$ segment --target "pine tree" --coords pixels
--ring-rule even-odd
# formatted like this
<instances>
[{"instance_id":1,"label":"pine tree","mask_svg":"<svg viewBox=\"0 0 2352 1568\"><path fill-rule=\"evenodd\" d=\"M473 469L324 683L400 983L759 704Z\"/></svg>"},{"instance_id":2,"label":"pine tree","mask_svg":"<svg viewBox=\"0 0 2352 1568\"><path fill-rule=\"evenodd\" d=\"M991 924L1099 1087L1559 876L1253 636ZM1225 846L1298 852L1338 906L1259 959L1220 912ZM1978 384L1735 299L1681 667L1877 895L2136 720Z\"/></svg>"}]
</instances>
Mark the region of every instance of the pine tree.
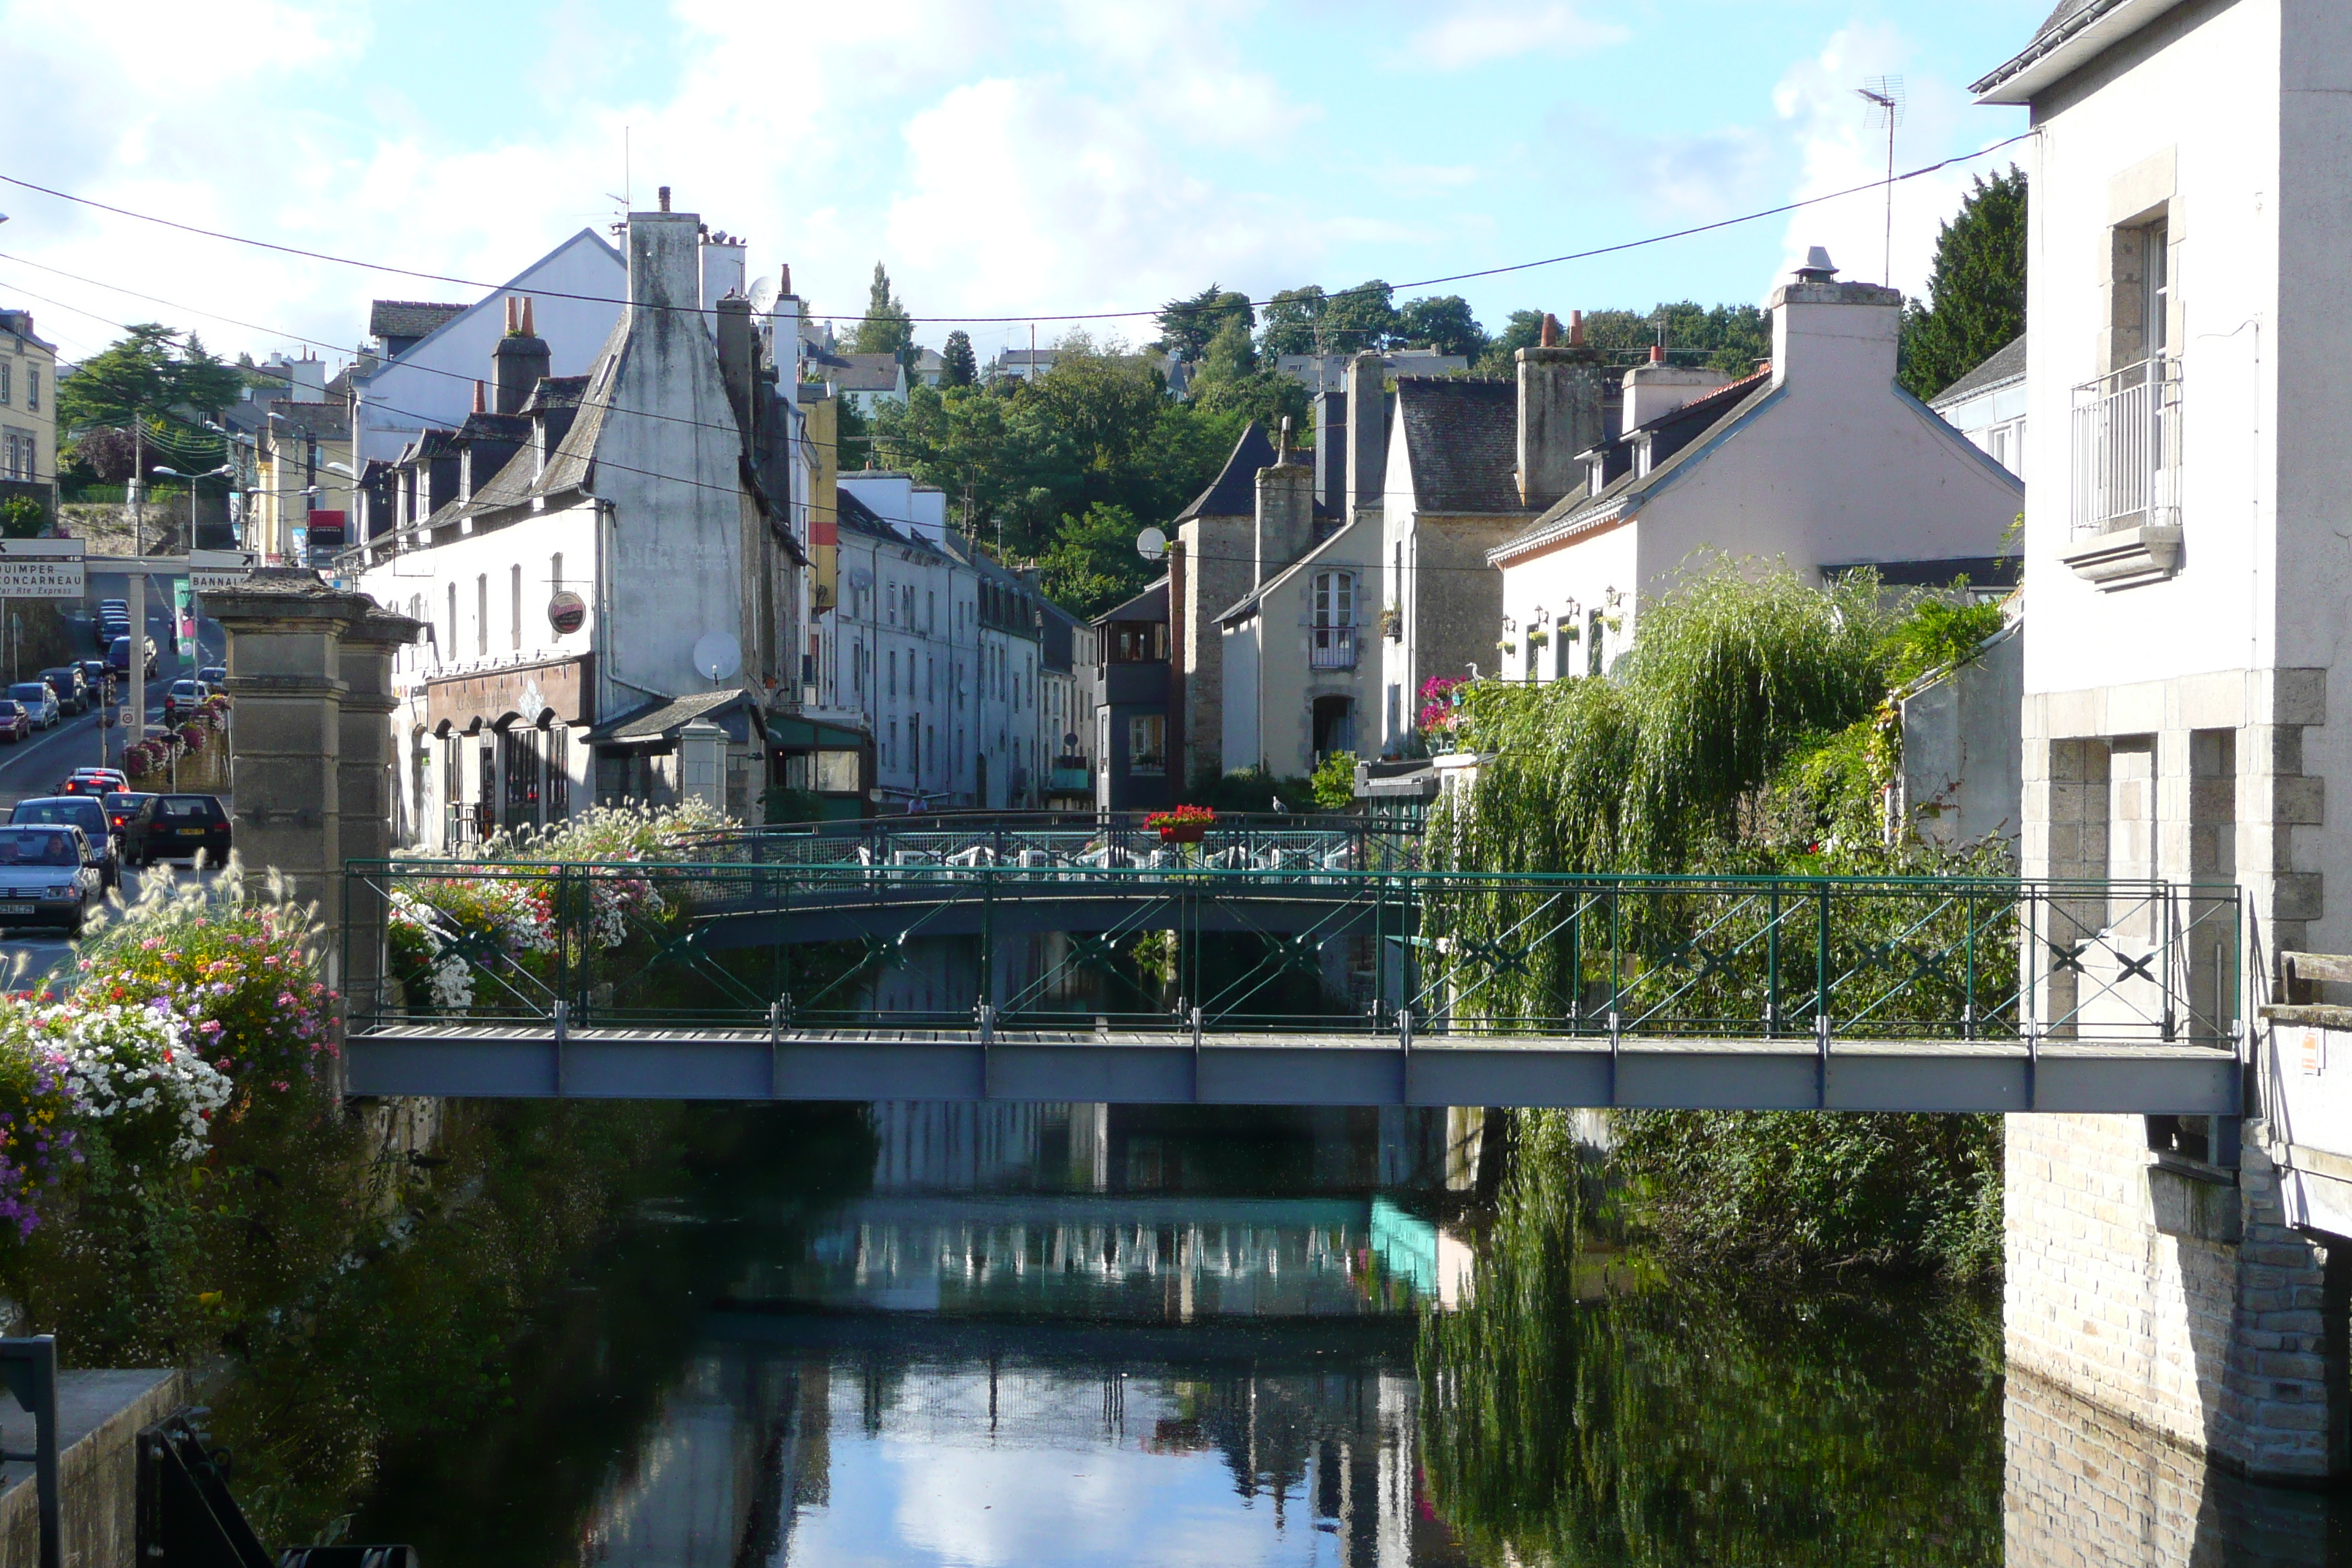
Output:
<instances>
[{"instance_id":1,"label":"pine tree","mask_svg":"<svg viewBox=\"0 0 2352 1568\"><path fill-rule=\"evenodd\" d=\"M1929 283L1929 302L1924 310L1915 300L1904 320L1899 381L1922 400L1937 395L2025 330L2027 182L2024 173L2014 165L1990 180L1979 176L1958 214L1941 227Z\"/></svg>"},{"instance_id":2,"label":"pine tree","mask_svg":"<svg viewBox=\"0 0 2352 1568\"><path fill-rule=\"evenodd\" d=\"M943 370L940 384L947 386L970 386L976 383L978 373L976 355L968 333L959 329L949 332L941 354Z\"/></svg>"},{"instance_id":3,"label":"pine tree","mask_svg":"<svg viewBox=\"0 0 2352 1568\"><path fill-rule=\"evenodd\" d=\"M894 296L889 277L882 262L877 260L866 310L852 340L853 352L866 353L886 353L904 356L913 344L912 319L903 301Z\"/></svg>"}]
</instances>

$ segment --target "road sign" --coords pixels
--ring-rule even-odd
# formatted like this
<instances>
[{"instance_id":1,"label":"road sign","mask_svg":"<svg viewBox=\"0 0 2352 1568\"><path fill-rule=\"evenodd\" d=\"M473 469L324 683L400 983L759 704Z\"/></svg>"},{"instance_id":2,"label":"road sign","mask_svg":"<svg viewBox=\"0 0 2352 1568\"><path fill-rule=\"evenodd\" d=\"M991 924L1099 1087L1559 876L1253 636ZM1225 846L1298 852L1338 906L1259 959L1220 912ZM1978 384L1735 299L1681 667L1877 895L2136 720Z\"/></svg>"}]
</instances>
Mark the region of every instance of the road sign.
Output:
<instances>
[{"instance_id":1,"label":"road sign","mask_svg":"<svg viewBox=\"0 0 2352 1568\"><path fill-rule=\"evenodd\" d=\"M0 598L25 598L79 602L86 594L84 559L87 542L76 539L0 540Z\"/></svg>"},{"instance_id":2,"label":"road sign","mask_svg":"<svg viewBox=\"0 0 2352 1568\"><path fill-rule=\"evenodd\" d=\"M189 577L193 591L197 594L231 590L242 585L257 565L257 555L255 552L232 550L192 550L188 558Z\"/></svg>"},{"instance_id":3,"label":"road sign","mask_svg":"<svg viewBox=\"0 0 2352 1568\"><path fill-rule=\"evenodd\" d=\"M128 705L123 705L121 710L118 720L119 724L126 728L137 728L139 716L134 709Z\"/></svg>"}]
</instances>

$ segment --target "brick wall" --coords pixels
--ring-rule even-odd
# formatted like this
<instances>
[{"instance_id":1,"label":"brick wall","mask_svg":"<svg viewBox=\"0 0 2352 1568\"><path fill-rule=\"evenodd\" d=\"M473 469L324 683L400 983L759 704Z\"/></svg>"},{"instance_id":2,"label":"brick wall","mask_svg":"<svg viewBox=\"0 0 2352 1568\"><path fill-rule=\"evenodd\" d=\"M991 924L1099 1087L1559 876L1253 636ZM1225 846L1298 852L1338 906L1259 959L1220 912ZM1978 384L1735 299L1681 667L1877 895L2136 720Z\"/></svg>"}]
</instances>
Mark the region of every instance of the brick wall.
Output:
<instances>
[{"instance_id":1,"label":"brick wall","mask_svg":"<svg viewBox=\"0 0 2352 1568\"><path fill-rule=\"evenodd\" d=\"M2283 1226L2274 1173L2262 1151L2261 1124L2249 1122L2238 1187L2209 1186L2153 1168L2141 1117L2036 1115L2006 1119L2005 1324L2010 1367L2059 1385L2120 1419L2257 1475L2284 1478L2325 1476L2346 1457L2331 1451L2331 1422L2341 1426L2347 1368L2327 1366L2322 1303L2325 1247Z\"/></svg>"}]
</instances>

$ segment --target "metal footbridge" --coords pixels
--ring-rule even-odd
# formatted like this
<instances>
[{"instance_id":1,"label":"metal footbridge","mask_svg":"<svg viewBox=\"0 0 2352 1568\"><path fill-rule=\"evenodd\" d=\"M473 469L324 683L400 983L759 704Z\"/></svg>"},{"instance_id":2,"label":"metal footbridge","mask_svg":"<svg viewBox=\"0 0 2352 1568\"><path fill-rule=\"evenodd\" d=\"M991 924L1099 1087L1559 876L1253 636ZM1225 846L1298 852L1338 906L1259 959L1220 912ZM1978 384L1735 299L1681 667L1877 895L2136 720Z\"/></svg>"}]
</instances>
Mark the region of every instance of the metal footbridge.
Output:
<instances>
[{"instance_id":1,"label":"metal footbridge","mask_svg":"<svg viewBox=\"0 0 2352 1568\"><path fill-rule=\"evenodd\" d=\"M747 833L692 847L678 862L354 861L346 868L347 932L385 931L385 950L344 973L384 976L349 997L347 1087L358 1094L672 1099L899 1100L2236 1114L2242 1078L2239 893L2226 885L2002 879L1539 875L1429 869L1415 838L1360 819L1223 821L1197 844L1169 844L1124 819L912 819L823 831Z\"/></svg>"}]
</instances>

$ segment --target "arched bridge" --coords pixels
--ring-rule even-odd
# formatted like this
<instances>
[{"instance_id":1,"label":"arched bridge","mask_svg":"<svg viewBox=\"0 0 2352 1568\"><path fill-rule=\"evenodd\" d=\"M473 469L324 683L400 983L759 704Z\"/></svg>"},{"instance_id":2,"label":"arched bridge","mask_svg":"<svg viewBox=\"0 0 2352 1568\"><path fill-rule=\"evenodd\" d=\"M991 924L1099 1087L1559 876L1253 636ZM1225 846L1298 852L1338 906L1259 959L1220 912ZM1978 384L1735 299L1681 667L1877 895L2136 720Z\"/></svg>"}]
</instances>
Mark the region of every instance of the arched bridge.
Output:
<instances>
[{"instance_id":1,"label":"arched bridge","mask_svg":"<svg viewBox=\"0 0 2352 1568\"><path fill-rule=\"evenodd\" d=\"M1098 822L908 820L827 833L741 835L696 847L685 863L352 862L345 897L383 900L389 934L382 986L350 999L348 1082L354 1092L443 1095L955 1100L2237 1113L2240 1077L2239 895L2229 886L1968 879L1571 876L1438 871L1421 867L1412 838L1357 821L1223 824L1189 846Z\"/></svg>"}]
</instances>

